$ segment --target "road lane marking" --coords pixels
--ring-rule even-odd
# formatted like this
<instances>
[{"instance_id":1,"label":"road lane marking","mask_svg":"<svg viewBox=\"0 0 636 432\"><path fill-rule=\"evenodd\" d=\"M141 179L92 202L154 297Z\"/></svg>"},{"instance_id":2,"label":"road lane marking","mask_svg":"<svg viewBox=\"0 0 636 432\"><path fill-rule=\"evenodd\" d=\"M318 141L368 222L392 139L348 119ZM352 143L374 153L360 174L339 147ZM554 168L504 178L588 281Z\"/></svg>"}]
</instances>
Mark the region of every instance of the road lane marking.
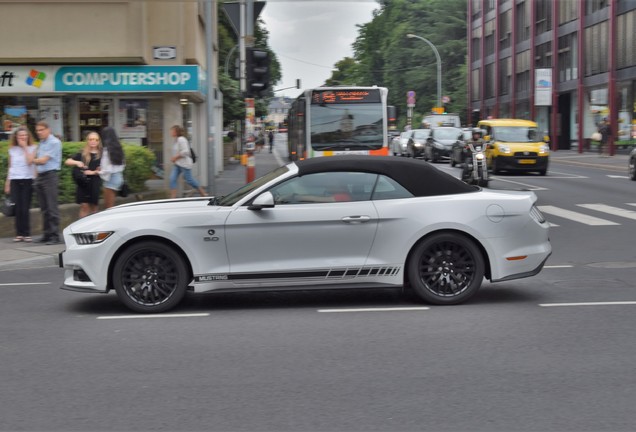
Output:
<instances>
[{"instance_id":1,"label":"road lane marking","mask_svg":"<svg viewBox=\"0 0 636 432\"><path fill-rule=\"evenodd\" d=\"M499 177L492 176L491 175L490 180L494 180L518 185L525 187L527 190L538 191L549 190L548 188L536 186L512 180L506 179Z\"/></svg>"},{"instance_id":2,"label":"road lane marking","mask_svg":"<svg viewBox=\"0 0 636 432\"><path fill-rule=\"evenodd\" d=\"M578 204L579 207L581 207L606 213L613 215L630 219L636 220L636 211L631 210L627 210L617 207L607 205L603 204Z\"/></svg>"},{"instance_id":3,"label":"road lane marking","mask_svg":"<svg viewBox=\"0 0 636 432\"><path fill-rule=\"evenodd\" d=\"M636 305L636 301L618 301L616 302L590 302L568 303L557 303L539 304L539 306L544 307L561 307L584 306L591 306L626 305Z\"/></svg>"},{"instance_id":4,"label":"road lane marking","mask_svg":"<svg viewBox=\"0 0 636 432\"><path fill-rule=\"evenodd\" d=\"M323 313L335 313L358 312L374 312L397 311L414 311L429 310L429 307L379 307L377 308L359 308L337 309L319 309L318 312Z\"/></svg>"},{"instance_id":5,"label":"road lane marking","mask_svg":"<svg viewBox=\"0 0 636 432\"><path fill-rule=\"evenodd\" d=\"M575 267L572 265L554 265L550 266L544 266L544 270L546 268L553 268L551 269L558 268L570 268Z\"/></svg>"},{"instance_id":6,"label":"road lane marking","mask_svg":"<svg viewBox=\"0 0 636 432\"><path fill-rule=\"evenodd\" d=\"M620 175L607 175L607 177L612 178L616 178L625 179L629 178L628 176Z\"/></svg>"},{"instance_id":7,"label":"road lane marking","mask_svg":"<svg viewBox=\"0 0 636 432\"><path fill-rule=\"evenodd\" d=\"M613 225L620 225L620 224L607 220L564 209L555 206L548 205L544 206L537 206L541 211L552 215L568 219L581 223L588 225L594 226Z\"/></svg>"},{"instance_id":8,"label":"road lane marking","mask_svg":"<svg viewBox=\"0 0 636 432\"><path fill-rule=\"evenodd\" d=\"M50 282L34 282L30 283L0 283L0 286L12 286L31 285L49 285L52 283Z\"/></svg>"},{"instance_id":9,"label":"road lane marking","mask_svg":"<svg viewBox=\"0 0 636 432\"><path fill-rule=\"evenodd\" d=\"M193 313L191 314L158 314L136 315L110 316L99 316L95 319L102 320L108 320L131 319L159 318L178 318L201 317L206 317L211 315L208 313Z\"/></svg>"}]
</instances>

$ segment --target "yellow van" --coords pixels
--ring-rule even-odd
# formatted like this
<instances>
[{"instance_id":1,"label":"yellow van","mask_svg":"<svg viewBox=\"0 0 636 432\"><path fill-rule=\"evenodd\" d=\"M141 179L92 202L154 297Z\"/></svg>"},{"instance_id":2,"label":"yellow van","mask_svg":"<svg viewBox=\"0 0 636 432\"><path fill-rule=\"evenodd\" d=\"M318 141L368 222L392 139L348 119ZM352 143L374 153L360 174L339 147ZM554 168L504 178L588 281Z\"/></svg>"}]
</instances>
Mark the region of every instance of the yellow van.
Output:
<instances>
[{"instance_id":1,"label":"yellow van","mask_svg":"<svg viewBox=\"0 0 636 432\"><path fill-rule=\"evenodd\" d=\"M486 155L488 168L495 174L505 171L521 171L528 172L535 171L543 175L547 173L550 148L547 142L541 140L542 136L539 132L537 123L528 120L512 119L490 119L478 121L478 127L483 130L486 147Z\"/></svg>"}]
</instances>

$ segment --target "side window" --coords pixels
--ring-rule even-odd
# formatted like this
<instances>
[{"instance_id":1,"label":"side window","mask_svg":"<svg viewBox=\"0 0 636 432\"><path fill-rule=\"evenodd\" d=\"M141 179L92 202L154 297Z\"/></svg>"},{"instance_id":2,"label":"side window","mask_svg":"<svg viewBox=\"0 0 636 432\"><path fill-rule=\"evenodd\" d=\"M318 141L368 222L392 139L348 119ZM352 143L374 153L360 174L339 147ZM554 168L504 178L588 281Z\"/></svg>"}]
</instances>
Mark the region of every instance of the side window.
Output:
<instances>
[{"instance_id":1,"label":"side window","mask_svg":"<svg viewBox=\"0 0 636 432\"><path fill-rule=\"evenodd\" d=\"M388 177L382 175L379 176L377 184L373 193L372 199L375 200L400 199L413 197L413 195L401 185L394 180Z\"/></svg>"},{"instance_id":2,"label":"side window","mask_svg":"<svg viewBox=\"0 0 636 432\"><path fill-rule=\"evenodd\" d=\"M331 172L327 173L316 173L290 179L270 189L276 205L339 202L364 201L371 199L371 193L377 177L375 174L354 172Z\"/></svg>"}]
</instances>

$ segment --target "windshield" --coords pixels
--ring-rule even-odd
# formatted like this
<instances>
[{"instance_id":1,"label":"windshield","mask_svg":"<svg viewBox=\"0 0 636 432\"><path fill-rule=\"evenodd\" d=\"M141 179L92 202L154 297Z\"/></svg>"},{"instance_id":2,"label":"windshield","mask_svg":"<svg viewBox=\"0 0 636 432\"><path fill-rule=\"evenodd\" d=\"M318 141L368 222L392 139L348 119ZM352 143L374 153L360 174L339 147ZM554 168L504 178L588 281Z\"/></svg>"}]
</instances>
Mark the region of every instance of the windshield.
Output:
<instances>
[{"instance_id":1,"label":"windshield","mask_svg":"<svg viewBox=\"0 0 636 432\"><path fill-rule=\"evenodd\" d=\"M457 140L462 134L461 129L451 128L440 128L435 130L434 135L434 139L445 140Z\"/></svg>"},{"instance_id":2,"label":"windshield","mask_svg":"<svg viewBox=\"0 0 636 432\"><path fill-rule=\"evenodd\" d=\"M493 128L495 140L505 142L517 142L521 143L526 142L537 142L538 132L537 127L515 126L508 126L504 127L495 127Z\"/></svg>"},{"instance_id":3,"label":"windshield","mask_svg":"<svg viewBox=\"0 0 636 432\"><path fill-rule=\"evenodd\" d=\"M286 166L281 166L248 184L245 185L226 196L215 198L211 203L221 206L231 206L246 196L252 191L260 187L270 181L288 172L289 168Z\"/></svg>"},{"instance_id":4,"label":"windshield","mask_svg":"<svg viewBox=\"0 0 636 432\"><path fill-rule=\"evenodd\" d=\"M415 139L426 140L430 134L430 130L415 130L413 134L413 138Z\"/></svg>"},{"instance_id":5,"label":"windshield","mask_svg":"<svg viewBox=\"0 0 636 432\"><path fill-rule=\"evenodd\" d=\"M311 105L311 144L314 150L318 151L333 150L372 150L382 148L384 139L383 130L383 115L381 103L358 104L345 104Z\"/></svg>"}]
</instances>

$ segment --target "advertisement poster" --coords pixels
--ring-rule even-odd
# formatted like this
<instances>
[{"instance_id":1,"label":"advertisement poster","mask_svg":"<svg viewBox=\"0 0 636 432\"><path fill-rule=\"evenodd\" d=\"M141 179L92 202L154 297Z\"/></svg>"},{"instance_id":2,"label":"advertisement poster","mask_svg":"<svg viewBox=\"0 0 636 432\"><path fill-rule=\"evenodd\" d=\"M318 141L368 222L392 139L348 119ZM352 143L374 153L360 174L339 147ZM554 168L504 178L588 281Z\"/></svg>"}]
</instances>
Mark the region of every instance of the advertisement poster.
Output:
<instances>
[{"instance_id":1,"label":"advertisement poster","mask_svg":"<svg viewBox=\"0 0 636 432\"><path fill-rule=\"evenodd\" d=\"M119 101L118 114L120 127L119 136L123 139L134 139L139 140L143 138L147 138L147 124L148 102L147 100L134 100L126 99Z\"/></svg>"},{"instance_id":2,"label":"advertisement poster","mask_svg":"<svg viewBox=\"0 0 636 432\"><path fill-rule=\"evenodd\" d=\"M4 111L2 115L2 131L6 133L10 133L18 127L26 124L27 111L25 106L5 106Z\"/></svg>"},{"instance_id":3,"label":"advertisement poster","mask_svg":"<svg viewBox=\"0 0 636 432\"><path fill-rule=\"evenodd\" d=\"M59 98L41 98L38 100L39 106L39 118L38 120L47 122L49 125L53 134L58 137L63 137L62 110L62 100Z\"/></svg>"}]
</instances>

